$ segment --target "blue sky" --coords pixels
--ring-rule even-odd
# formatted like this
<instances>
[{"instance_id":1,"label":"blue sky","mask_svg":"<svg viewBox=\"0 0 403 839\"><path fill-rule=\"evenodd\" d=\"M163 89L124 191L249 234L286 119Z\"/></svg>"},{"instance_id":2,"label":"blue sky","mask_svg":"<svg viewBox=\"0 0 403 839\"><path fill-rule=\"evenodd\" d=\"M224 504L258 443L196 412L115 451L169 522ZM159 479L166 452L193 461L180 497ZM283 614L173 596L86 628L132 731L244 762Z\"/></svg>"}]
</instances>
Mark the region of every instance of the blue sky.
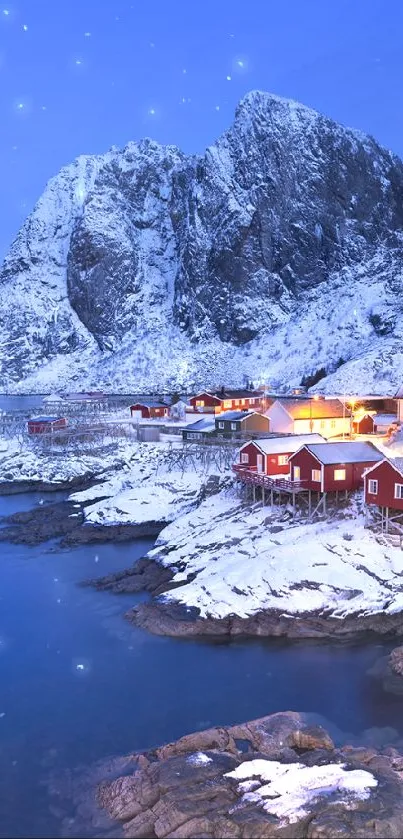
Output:
<instances>
[{"instance_id":1,"label":"blue sky","mask_svg":"<svg viewBox=\"0 0 403 839\"><path fill-rule=\"evenodd\" d=\"M155 0L146 4L143 0L18 0L0 5L0 178L1 182L0 223L0 255L3 255L49 178L80 153L99 153L147 135L163 143L174 143L188 152L200 152L230 124L237 101L250 89L263 89L304 102L341 122L372 134L381 142L403 157L403 117L401 83L403 76L403 4L398 0L332 0L234 1L224 0Z\"/></svg>"}]
</instances>

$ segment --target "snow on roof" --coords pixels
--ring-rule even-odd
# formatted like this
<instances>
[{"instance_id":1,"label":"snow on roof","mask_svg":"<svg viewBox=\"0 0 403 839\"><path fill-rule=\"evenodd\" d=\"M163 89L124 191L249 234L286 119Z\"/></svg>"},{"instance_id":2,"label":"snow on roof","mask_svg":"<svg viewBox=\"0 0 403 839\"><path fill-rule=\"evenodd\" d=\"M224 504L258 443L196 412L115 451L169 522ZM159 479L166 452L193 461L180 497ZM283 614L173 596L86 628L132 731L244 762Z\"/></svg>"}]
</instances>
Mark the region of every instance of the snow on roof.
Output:
<instances>
[{"instance_id":1,"label":"snow on roof","mask_svg":"<svg viewBox=\"0 0 403 839\"><path fill-rule=\"evenodd\" d=\"M56 422L60 420L62 418L58 417L40 416L38 417L30 418L29 421L30 423L43 422Z\"/></svg>"},{"instance_id":2,"label":"snow on roof","mask_svg":"<svg viewBox=\"0 0 403 839\"><path fill-rule=\"evenodd\" d=\"M245 399L250 398L262 397L265 393L261 390L231 389L221 388L217 390L204 390L199 392L194 398L204 395L204 394L216 397L221 400L245 398Z\"/></svg>"},{"instance_id":3,"label":"snow on roof","mask_svg":"<svg viewBox=\"0 0 403 839\"><path fill-rule=\"evenodd\" d=\"M306 447L323 465L366 462L375 461L382 461L384 456L372 443L366 442L328 442L323 445L306 445Z\"/></svg>"},{"instance_id":4,"label":"snow on roof","mask_svg":"<svg viewBox=\"0 0 403 839\"><path fill-rule=\"evenodd\" d=\"M235 410L233 411L226 411L219 414L216 420L220 421L223 420L242 420L258 412L248 410L243 411L241 410Z\"/></svg>"},{"instance_id":5,"label":"snow on roof","mask_svg":"<svg viewBox=\"0 0 403 839\"><path fill-rule=\"evenodd\" d=\"M293 419L312 419L335 418L350 417L350 412L339 399L303 399L299 398L291 399L286 399L282 398L277 401L287 412Z\"/></svg>"},{"instance_id":6,"label":"snow on roof","mask_svg":"<svg viewBox=\"0 0 403 839\"><path fill-rule=\"evenodd\" d=\"M381 463L388 463L395 469L403 476L403 457L398 457L394 458L384 457ZM365 470L364 474L365 476L372 472L377 467L381 464L377 463Z\"/></svg>"},{"instance_id":7,"label":"snow on roof","mask_svg":"<svg viewBox=\"0 0 403 839\"><path fill-rule=\"evenodd\" d=\"M373 417L375 424L391 424L398 421L397 417L398 416L394 414L378 413L373 416Z\"/></svg>"},{"instance_id":8,"label":"snow on roof","mask_svg":"<svg viewBox=\"0 0 403 839\"><path fill-rule=\"evenodd\" d=\"M211 431L215 430L215 422L209 417L205 417L193 423L187 424L184 430L189 431Z\"/></svg>"},{"instance_id":9,"label":"snow on roof","mask_svg":"<svg viewBox=\"0 0 403 839\"><path fill-rule=\"evenodd\" d=\"M403 398L403 386L402 384L396 392L394 396L394 398Z\"/></svg>"},{"instance_id":10,"label":"snow on roof","mask_svg":"<svg viewBox=\"0 0 403 839\"><path fill-rule=\"evenodd\" d=\"M327 441L319 434L313 433L304 435L294 435L266 438L250 441L244 445L248 445L252 442L262 450L266 454L292 453L297 451L302 446L307 443L321 444Z\"/></svg>"}]
</instances>

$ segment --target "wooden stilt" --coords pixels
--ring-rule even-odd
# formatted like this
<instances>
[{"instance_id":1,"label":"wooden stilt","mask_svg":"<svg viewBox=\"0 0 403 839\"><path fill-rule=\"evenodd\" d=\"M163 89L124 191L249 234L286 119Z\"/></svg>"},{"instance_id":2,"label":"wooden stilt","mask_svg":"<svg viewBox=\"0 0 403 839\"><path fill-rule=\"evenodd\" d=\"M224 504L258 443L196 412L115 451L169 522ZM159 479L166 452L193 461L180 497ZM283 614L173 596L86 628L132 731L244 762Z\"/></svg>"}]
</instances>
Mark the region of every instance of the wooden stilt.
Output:
<instances>
[{"instance_id":1,"label":"wooden stilt","mask_svg":"<svg viewBox=\"0 0 403 839\"><path fill-rule=\"evenodd\" d=\"M326 508L327 493L324 493L323 496L323 511L325 515L327 511Z\"/></svg>"},{"instance_id":2,"label":"wooden stilt","mask_svg":"<svg viewBox=\"0 0 403 839\"><path fill-rule=\"evenodd\" d=\"M253 485L253 501L255 504L256 500L256 488L254 483Z\"/></svg>"},{"instance_id":3,"label":"wooden stilt","mask_svg":"<svg viewBox=\"0 0 403 839\"><path fill-rule=\"evenodd\" d=\"M335 494L336 498L336 505L338 504L338 500L339 492L337 489Z\"/></svg>"},{"instance_id":4,"label":"wooden stilt","mask_svg":"<svg viewBox=\"0 0 403 839\"><path fill-rule=\"evenodd\" d=\"M312 492L309 488L308 495L308 504L309 516L311 515L312 503Z\"/></svg>"},{"instance_id":5,"label":"wooden stilt","mask_svg":"<svg viewBox=\"0 0 403 839\"><path fill-rule=\"evenodd\" d=\"M262 506L265 506L265 488L263 484L262 489Z\"/></svg>"},{"instance_id":6,"label":"wooden stilt","mask_svg":"<svg viewBox=\"0 0 403 839\"><path fill-rule=\"evenodd\" d=\"M270 501L271 507L273 507L274 499L273 489L271 487L270 496Z\"/></svg>"},{"instance_id":7,"label":"wooden stilt","mask_svg":"<svg viewBox=\"0 0 403 839\"><path fill-rule=\"evenodd\" d=\"M386 533L390 532L389 531L389 507L386 507Z\"/></svg>"}]
</instances>

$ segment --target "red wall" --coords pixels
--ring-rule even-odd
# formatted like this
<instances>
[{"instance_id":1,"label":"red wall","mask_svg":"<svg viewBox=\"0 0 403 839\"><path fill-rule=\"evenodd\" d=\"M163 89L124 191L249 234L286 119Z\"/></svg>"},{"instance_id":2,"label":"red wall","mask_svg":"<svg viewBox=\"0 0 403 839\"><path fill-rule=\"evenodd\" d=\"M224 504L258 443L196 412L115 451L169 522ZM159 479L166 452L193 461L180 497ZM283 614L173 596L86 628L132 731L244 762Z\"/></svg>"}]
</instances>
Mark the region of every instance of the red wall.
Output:
<instances>
[{"instance_id":1,"label":"red wall","mask_svg":"<svg viewBox=\"0 0 403 839\"><path fill-rule=\"evenodd\" d=\"M373 461L364 463L331 464L323 466L324 474L323 491L328 492L333 492L339 490L349 490L357 489L363 484L363 480L362 476L364 471L373 465ZM303 449L292 458L291 463L292 466L299 466L301 470L300 478L305 488L317 491L321 489L320 483L312 480L312 470L321 468L320 464L309 451ZM346 477L343 481L334 480L334 471L339 468L345 469ZM291 474L294 479L293 468Z\"/></svg>"},{"instance_id":2,"label":"red wall","mask_svg":"<svg viewBox=\"0 0 403 839\"><path fill-rule=\"evenodd\" d=\"M244 453L249 455L249 463L243 465L251 467L257 467L257 455L262 453L263 459L263 463L265 474L270 475L275 475L280 474L289 475L290 467L288 463L281 466L278 465L278 460L281 455L285 455L289 458L290 452L285 451L274 455L268 454L264 455L254 442L252 442L244 447L239 454L239 461L241 464L241 454Z\"/></svg>"},{"instance_id":3,"label":"red wall","mask_svg":"<svg viewBox=\"0 0 403 839\"><path fill-rule=\"evenodd\" d=\"M321 465L308 450L304 448L293 456L290 462L291 468L291 478L294 479L294 467L296 466L300 467L300 479L303 483L304 488L320 491L321 489L321 482L312 482L312 469L321 469Z\"/></svg>"},{"instance_id":4,"label":"red wall","mask_svg":"<svg viewBox=\"0 0 403 839\"><path fill-rule=\"evenodd\" d=\"M395 499L394 496L395 483L403 483L403 477L393 467L390 463L383 461L365 477L365 500L367 504L374 504L378 506L389 507L399 510L403 510L403 499ZM378 495L368 494L368 485L369 479L374 479L378 480Z\"/></svg>"},{"instance_id":5,"label":"red wall","mask_svg":"<svg viewBox=\"0 0 403 839\"><path fill-rule=\"evenodd\" d=\"M374 432L375 426L374 422L373 417L369 415L365 415L360 422L354 422L354 429L355 433L366 434Z\"/></svg>"},{"instance_id":6,"label":"red wall","mask_svg":"<svg viewBox=\"0 0 403 839\"><path fill-rule=\"evenodd\" d=\"M189 403L194 409L196 406L196 402L203 400L205 404L204 407L209 407L213 408L221 405L221 400L216 397L211 395L207 393L202 393L190 398Z\"/></svg>"},{"instance_id":7,"label":"red wall","mask_svg":"<svg viewBox=\"0 0 403 839\"><path fill-rule=\"evenodd\" d=\"M141 413L142 418L158 418L166 416L168 412L168 408L163 407L159 407L147 406L139 404L134 404L136 405L132 405L130 409L132 414L136 411L142 412Z\"/></svg>"},{"instance_id":8,"label":"red wall","mask_svg":"<svg viewBox=\"0 0 403 839\"><path fill-rule=\"evenodd\" d=\"M58 430L66 427L67 423L65 418L61 418L52 423L46 422L40 422L28 421L28 433L32 434L49 433L53 430Z\"/></svg>"}]
</instances>

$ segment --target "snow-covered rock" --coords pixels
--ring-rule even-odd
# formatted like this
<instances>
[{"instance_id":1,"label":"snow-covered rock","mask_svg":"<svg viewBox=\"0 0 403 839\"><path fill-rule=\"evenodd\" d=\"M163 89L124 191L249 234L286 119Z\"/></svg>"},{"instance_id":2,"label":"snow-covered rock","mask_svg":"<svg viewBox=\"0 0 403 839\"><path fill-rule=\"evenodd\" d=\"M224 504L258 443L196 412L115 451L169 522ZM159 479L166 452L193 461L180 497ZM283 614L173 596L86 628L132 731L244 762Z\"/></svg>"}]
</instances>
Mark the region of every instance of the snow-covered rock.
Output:
<instances>
[{"instance_id":1,"label":"snow-covered rock","mask_svg":"<svg viewBox=\"0 0 403 839\"><path fill-rule=\"evenodd\" d=\"M276 386L299 383L302 376L324 368L327 375L320 388L342 392L393 390L401 380L403 163L369 137L343 127L302 105L266 93L252 92L239 103L233 124L201 157L187 157L177 149L146 140L97 156L81 157L53 178L14 242L0 272L0 387L11 392L58 389L61 383L114 390L191 387L218 383L239 384L244 375Z\"/></svg>"}]
</instances>

